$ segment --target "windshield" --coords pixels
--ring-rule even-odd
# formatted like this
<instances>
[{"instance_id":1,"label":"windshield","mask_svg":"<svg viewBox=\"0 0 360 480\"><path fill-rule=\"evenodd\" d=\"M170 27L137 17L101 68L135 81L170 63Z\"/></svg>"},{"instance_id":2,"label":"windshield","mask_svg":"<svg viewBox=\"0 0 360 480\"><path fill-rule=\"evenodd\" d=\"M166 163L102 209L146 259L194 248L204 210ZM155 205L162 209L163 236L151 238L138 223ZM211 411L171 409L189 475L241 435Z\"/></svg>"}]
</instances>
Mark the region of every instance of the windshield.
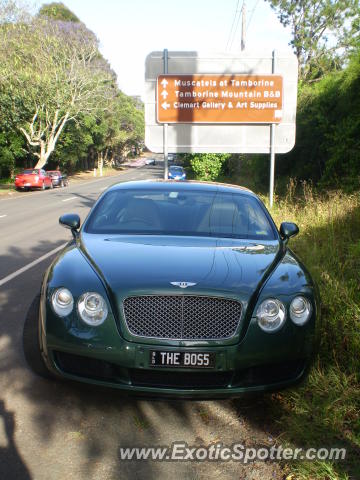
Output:
<instances>
[{"instance_id":1,"label":"windshield","mask_svg":"<svg viewBox=\"0 0 360 480\"><path fill-rule=\"evenodd\" d=\"M21 173L24 174L39 174L39 170L35 169L28 169L26 170L25 170Z\"/></svg>"},{"instance_id":2,"label":"windshield","mask_svg":"<svg viewBox=\"0 0 360 480\"><path fill-rule=\"evenodd\" d=\"M174 173L183 173L183 168L181 167L170 167L170 171Z\"/></svg>"},{"instance_id":3,"label":"windshield","mask_svg":"<svg viewBox=\"0 0 360 480\"><path fill-rule=\"evenodd\" d=\"M84 229L87 233L142 234L171 235L206 236L259 239L274 239L275 235L271 224L263 208L257 199L244 194L221 193L214 191L177 190L173 188L168 190L113 190L104 195L91 213Z\"/></svg>"}]
</instances>

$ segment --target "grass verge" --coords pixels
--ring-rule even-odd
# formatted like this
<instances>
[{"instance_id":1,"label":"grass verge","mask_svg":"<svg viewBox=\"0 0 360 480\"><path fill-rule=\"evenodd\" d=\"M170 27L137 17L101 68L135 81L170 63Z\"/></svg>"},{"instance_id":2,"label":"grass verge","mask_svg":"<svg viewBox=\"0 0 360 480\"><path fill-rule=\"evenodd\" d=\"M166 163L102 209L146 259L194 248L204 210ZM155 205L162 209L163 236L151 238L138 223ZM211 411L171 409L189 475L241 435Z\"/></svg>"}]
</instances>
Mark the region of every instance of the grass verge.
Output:
<instances>
[{"instance_id":1,"label":"grass verge","mask_svg":"<svg viewBox=\"0 0 360 480\"><path fill-rule=\"evenodd\" d=\"M287 478L293 480L360 479L360 288L360 192L349 194L337 191L316 194L310 185L304 182L299 193L295 181L290 181L286 194L276 198L275 205L271 212L277 225L286 220L296 222L300 228L300 235L290 241L290 246L304 262L311 272L319 287L321 295L321 342L315 365L305 383L300 387L276 394L265 400L266 417L272 418L272 427L278 432L281 442L304 448L343 447L347 449L347 460L337 462L323 461L309 462L301 461L286 465ZM263 202L267 204L267 199L262 195Z\"/></svg>"}]
</instances>

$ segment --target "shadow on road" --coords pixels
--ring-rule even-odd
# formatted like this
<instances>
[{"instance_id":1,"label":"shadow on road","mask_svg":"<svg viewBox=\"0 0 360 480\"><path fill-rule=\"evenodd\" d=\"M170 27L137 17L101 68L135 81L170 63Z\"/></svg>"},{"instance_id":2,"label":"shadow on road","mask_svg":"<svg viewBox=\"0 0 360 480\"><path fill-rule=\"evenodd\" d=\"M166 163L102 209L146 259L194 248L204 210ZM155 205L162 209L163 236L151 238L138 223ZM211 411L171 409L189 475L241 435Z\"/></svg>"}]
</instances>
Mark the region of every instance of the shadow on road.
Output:
<instances>
[{"instance_id":1,"label":"shadow on road","mask_svg":"<svg viewBox=\"0 0 360 480\"><path fill-rule=\"evenodd\" d=\"M3 425L3 433L4 438L1 438L0 449L0 478L6 478L10 479L13 478L19 480L30 480L31 478L30 474L17 449L14 438L15 428L15 423L14 414L6 409L4 402L0 399L0 421Z\"/></svg>"},{"instance_id":2,"label":"shadow on road","mask_svg":"<svg viewBox=\"0 0 360 480\"><path fill-rule=\"evenodd\" d=\"M169 445L176 441L185 441L190 445L207 445L219 441L229 445L235 442L244 442L249 434L245 418L238 419L236 410L230 401L202 401L158 400L125 395L120 391L61 381L48 381L34 375L27 367L22 350L22 331L25 314L33 299L39 291L42 275L52 259L48 259L0 288L0 405L11 405L15 414L4 413L9 438L13 434L15 421L17 452L13 440L9 443L11 455L3 454L7 475L0 478L27 478L25 462L37 479L90 478L98 479L139 478L217 478L221 474L223 478L255 478L248 467L232 462L217 464L213 463L210 469L206 462L181 462L119 461L119 447ZM253 427L251 437L261 445L266 435L262 429ZM258 465L259 478L269 478L269 465L263 463ZM280 467L272 464L271 469L273 478L281 478ZM44 251L51 251L55 245L51 242L43 242ZM18 471L24 476L14 476Z\"/></svg>"},{"instance_id":3,"label":"shadow on road","mask_svg":"<svg viewBox=\"0 0 360 480\"><path fill-rule=\"evenodd\" d=\"M0 417L4 426L3 442L0 435L0 478L30 479L28 467L37 479L48 478L104 479L129 478L209 478L276 479L283 478L280 464L258 463L246 466L233 462L220 463L194 462L119 462L118 451L120 446L169 445L175 441L185 441L190 445L206 445L219 442L229 446L235 442L250 446L262 446L277 441L282 444L289 441L298 446L319 448L324 445L301 445L294 435L294 430L286 432L283 424L279 424L283 416L289 415L286 402L280 400L283 394L269 395L256 399L205 401L157 400L126 396L119 391L60 381L47 381L35 376L28 369L23 358L21 340L23 323L26 311L39 289L43 272L52 259L48 259L0 288ZM358 446L339 436L339 432L326 422L326 417L319 417L300 411L293 411L294 421L301 428L315 431L324 444L340 445L359 455ZM57 242L43 241L41 247L43 251L50 251L57 246ZM353 467L342 464L341 471L356 478ZM8 254L15 257L22 254L14 247ZM327 408L327 398L323 397L323 409ZM157 165L148 169L157 170L162 167ZM29 251L30 259L34 253Z\"/></svg>"}]
</instances>

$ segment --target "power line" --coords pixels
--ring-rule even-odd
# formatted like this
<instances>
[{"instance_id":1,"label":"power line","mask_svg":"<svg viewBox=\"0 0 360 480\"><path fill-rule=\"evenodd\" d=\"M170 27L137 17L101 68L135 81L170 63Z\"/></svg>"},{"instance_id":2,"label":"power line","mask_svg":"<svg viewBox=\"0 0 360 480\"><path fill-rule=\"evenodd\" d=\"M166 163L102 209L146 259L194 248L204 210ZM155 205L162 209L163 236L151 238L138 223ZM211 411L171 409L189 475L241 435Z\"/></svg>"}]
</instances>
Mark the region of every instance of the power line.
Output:
<instances>
[{"instance_id":1,"label":"power line","mask_svg":"<svg viewBox=\"0 0 360 480\"><path fill-rule=\"evenodd\" d=\"M238 15L235 29L234 30L232 38L229 49L231 50L232 48L233 43L236 37L237 32L239 25L241 16L244 6L245 0L243 0L242 6L241 9L238 10Z\"/></svg>"},{"instance_id":2,"label":"power line","mask_svg":"<svg viewBox=\"0 0 360 480\"><path fill-rule=\"evenodd\" d=\"M226 50L228 50L228 48L230 41L232 37L233 30L237 16L238 16L238 12L240 12L241 11L237 8L239 7L240 0L237 0L236 9L235 8L235 13L231 27L228 40L226 46ZM231 42L232 45L233 41L233 39ZM236 34L236 29L235 32ZM237 24L238 26L238 23ZM237 27L236 28L237 30Z\"/></svg>"},{"instance_id":3,"label":"power line","mask_svg":"<svg viewBox=\"0 0 360 480\"><path fill-rule=\"evenodd\" d=\"M247 32L246 23L246 9L245 0L243 1L242 12L242 19L241 38L241 50L242 52L245 48L246 38L246 30Z\"/></svg>"},{"instance_id":4,"label":"power line","mask_svg":"<svg viewBox=\"0 0 360 480\"><path fill-rule=\"evenodd\" d=\"M254 7L251 12L250 18L248 24L246 28L246 32L247 32L249 28L254 15L254 14L259 2L259 0L257 0L257 1Z\"/></svg>"}]
</instances>

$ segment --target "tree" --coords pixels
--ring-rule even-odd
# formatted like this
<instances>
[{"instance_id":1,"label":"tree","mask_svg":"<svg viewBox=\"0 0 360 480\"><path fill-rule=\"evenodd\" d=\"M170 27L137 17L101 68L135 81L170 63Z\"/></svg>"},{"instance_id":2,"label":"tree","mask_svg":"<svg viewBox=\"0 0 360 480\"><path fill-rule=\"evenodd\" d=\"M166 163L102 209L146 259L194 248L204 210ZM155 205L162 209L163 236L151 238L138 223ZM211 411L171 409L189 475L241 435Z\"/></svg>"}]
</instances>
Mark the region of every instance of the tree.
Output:
<instances>
[{"instance_id":1,"label":"tree","mask_svg":"<svg viewBox=\"0 0 360 480\"><path fill-rule=\"evenodd\" d=\"M136 105L133 99L127 96L120 91L112 100L110 108L103 113L94 130L94 147L98 156L98 167L101 169L104 163L111 166L115 164L117 159L121 158L127 154L132 148L136 148L142 143L144 136L144 118L143 107Z\"/></svg>"},{"instance_id":2,"label":"tree","mask_svg":"<svg viewBox=\"0 0 360 480\"><path fill-rule=\"evenodd\" d=\"M21 23L4 25L0 30L0 78L6 90L16 92L16 96L21 96L23 105L28 115L27 120L20 128L34 154L39 159L35 168L42 168L47 162L66 124L71 120L76 121L85 113L95 113L108 108L109 101L114 94L115 86L114 76L104 59L99 55L97 39L82 23L66 22L39 18L28 24Z\"/></svg>"},{"instance_id":3,"label":"tree","mask_svg":"<svg viewBox=\"0 0 360 480\"><path fill-rule=\"evenodd\" d=\"M328 71L341 67L347 53L359 39L359 0L267 0L276 13L283 26L290 26L292 35L291 43L299 62L299 78L306 80L317 78Z\"/></svg>"},{"instance_id":4,"label":"tree","mask_svg":"<svg viewBox=\"0 0 360 480\"><path fill-rule=\"evenodd\" d=\"M27 164L37 156L37 167L43 167L49 160L52 165L71 170L92 167L96 164L113 164L135 146L142 144L144 135L144 118L143 105L122 93L117 87L115 74L99 52L97 39L66 6L60 3L52 3L43 6L34 18L18 0L0 0L0 175L8 175L15 167L25 163L23 159L27 156Z\"/></svg>"},{"instance_id":5,"label":"tree","mask_svg":"<svg viewBox=\"0 0 360 480\"><path fill-rule=\"evenodd\" d=\"M55 2L48 4L44 4L40 9L38 13L38 17L45 17L53 20L64 21L79 23L80 21L78 17L61 2Z\"/></svg>"},{"instance_id":6,"label":"tree","mask_svg":"<svg viewBox=\"0 0 360 480\"><path fill-rule=\"evenodd\" d=\"M31 17L31 13L27 5L22 3L17 0L0 0L0 24L8 24L12 23L13 24L17 22L25 22L30 21Z\"/></svg>"}]
</instances>

